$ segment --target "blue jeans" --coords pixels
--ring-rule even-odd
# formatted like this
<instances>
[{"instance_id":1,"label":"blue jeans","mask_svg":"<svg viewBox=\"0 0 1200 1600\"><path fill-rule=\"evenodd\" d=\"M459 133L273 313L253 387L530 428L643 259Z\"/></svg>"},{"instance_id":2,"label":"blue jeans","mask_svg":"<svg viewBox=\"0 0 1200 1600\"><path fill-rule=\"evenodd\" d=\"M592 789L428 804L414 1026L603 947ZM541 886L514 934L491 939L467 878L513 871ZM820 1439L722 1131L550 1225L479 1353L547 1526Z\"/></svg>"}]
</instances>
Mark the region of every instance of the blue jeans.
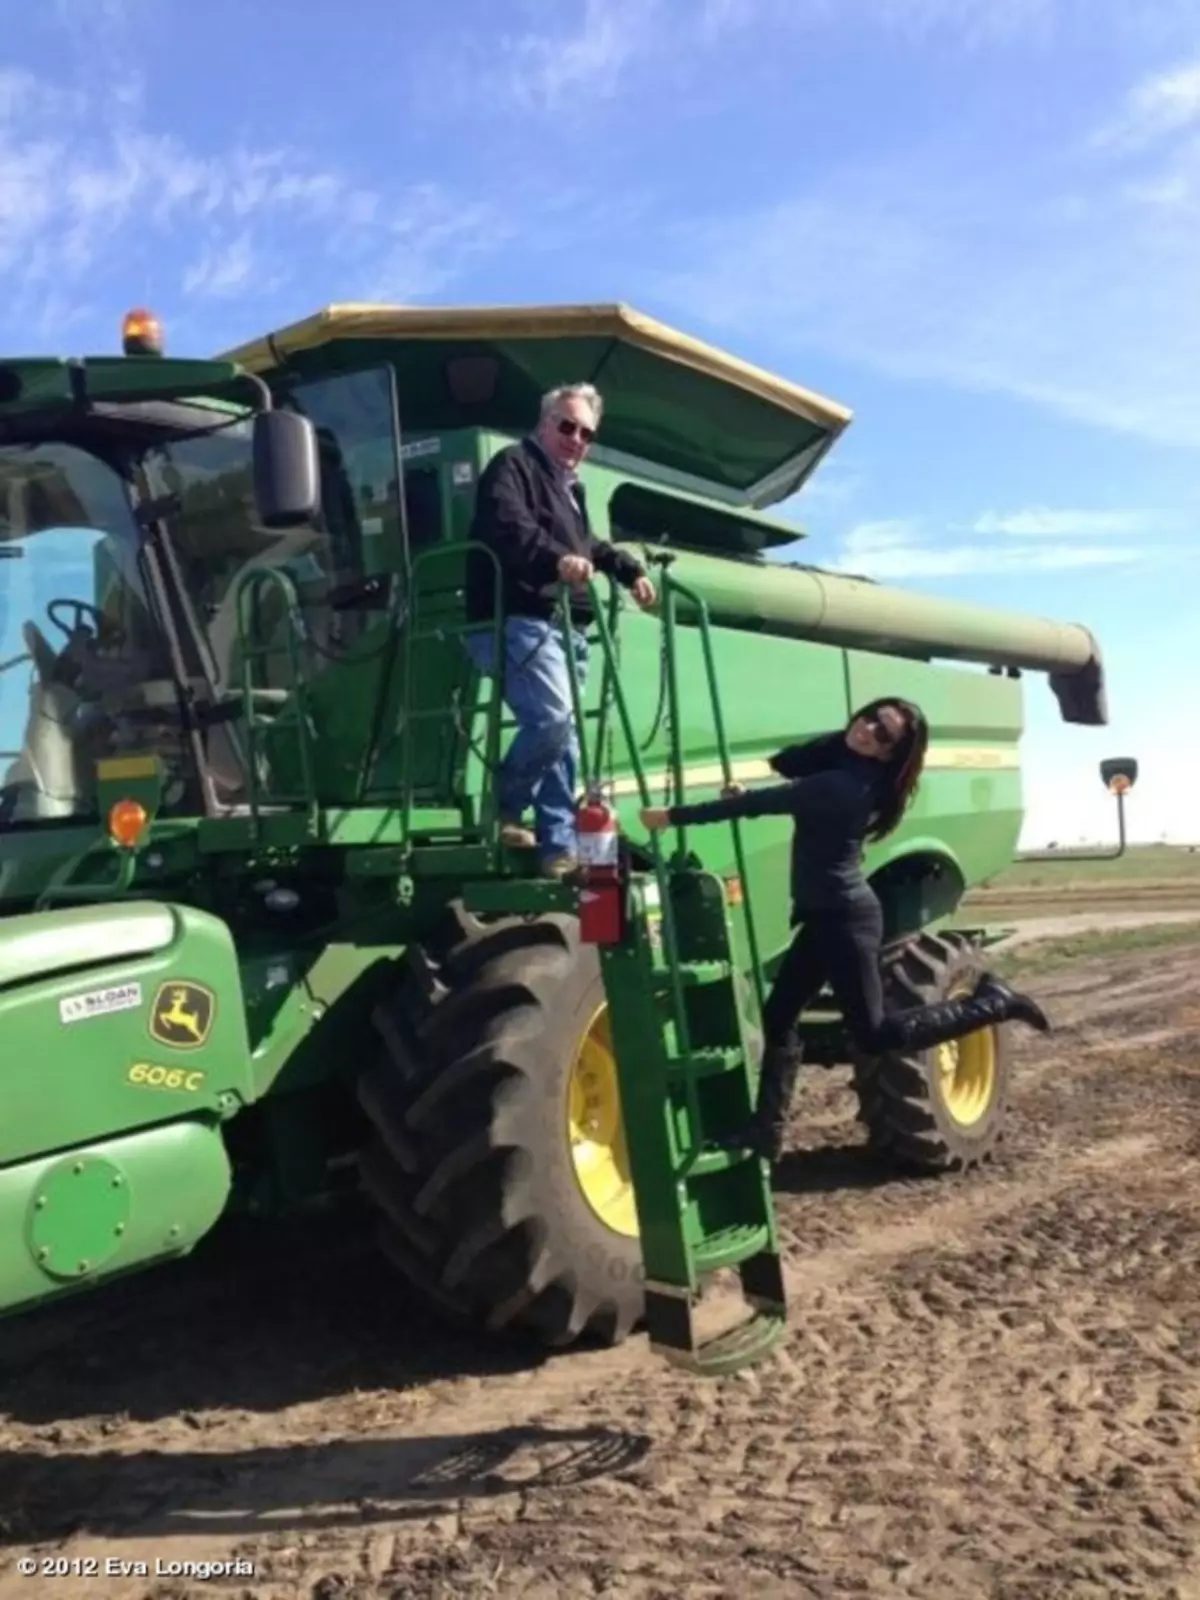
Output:
<instances>
[{"instance_id":1,"label":"blue jeans","mask_svg":"<svg viewBox=\"0 0 1200 1600\"><path fill-rule=\"evenodd\" d=\"M529 805L533 805L538 848L542 857L575 853L575 811L579 743L574 718L569 671L561 628L557 624L527 617L509 617L505 623L505 668L504 697L519 727L502 761L496 782L500 820L516 823ZM465 634L464 643L477 669L486 675L495 675L493 629ZM587 680L588 646L585 635L572 630L571 636L581 697Z\"/></svg>"}]
</instances>

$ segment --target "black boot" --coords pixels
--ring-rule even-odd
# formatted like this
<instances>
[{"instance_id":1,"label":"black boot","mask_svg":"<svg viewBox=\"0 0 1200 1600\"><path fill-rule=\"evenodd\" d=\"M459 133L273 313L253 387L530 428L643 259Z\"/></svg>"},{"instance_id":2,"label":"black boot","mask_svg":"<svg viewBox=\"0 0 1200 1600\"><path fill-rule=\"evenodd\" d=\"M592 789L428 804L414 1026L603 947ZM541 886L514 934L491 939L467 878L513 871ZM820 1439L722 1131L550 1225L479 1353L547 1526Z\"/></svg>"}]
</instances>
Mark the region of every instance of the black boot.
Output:
<instances>
[{"instance_id":1,"label":"black boot","mask_svg":"<svg viewBox=\"0 0 1200 1600\"><path fill-rule=\"evenodd\" d=\"M773 1046L764 1051L756 1112L749 1124L708 1141L713 1148L728 1150L747 1150L773 1163L778 1161L782 1153L788 1114L803 1056L802 1048Z\"/></svg>"},{"instance_id":2,"label":"black boot","mask_svg":"<svg viewBox=\"0 0 1200 1600\"><path fill-rule=\"evenodd\" d=\"M1050 1023L1042 1011L1031 998L1014 990L989 974L984 974L972 995L888 1015L888 1030L896 1036L899 1050L906 1053L919 1051L949 1040L959 1038L989 1025L1019 1020L1042 1032L1049 1031Z\"/></svg>"},{"instance_id":3,"label":"black boot","mask_svg":"<svg viewBox=\"0 0 1200 1600\"><path fill-rule=\"evenodd\" d=\"M972 997L999 1000L1006 1008L1008 1018L1021 1021L1040 1032L1050 1032L1051 1025L1042 1008L1027 994L1015 990L989 972L984 971Z\"/></svg>"}]
</instances>

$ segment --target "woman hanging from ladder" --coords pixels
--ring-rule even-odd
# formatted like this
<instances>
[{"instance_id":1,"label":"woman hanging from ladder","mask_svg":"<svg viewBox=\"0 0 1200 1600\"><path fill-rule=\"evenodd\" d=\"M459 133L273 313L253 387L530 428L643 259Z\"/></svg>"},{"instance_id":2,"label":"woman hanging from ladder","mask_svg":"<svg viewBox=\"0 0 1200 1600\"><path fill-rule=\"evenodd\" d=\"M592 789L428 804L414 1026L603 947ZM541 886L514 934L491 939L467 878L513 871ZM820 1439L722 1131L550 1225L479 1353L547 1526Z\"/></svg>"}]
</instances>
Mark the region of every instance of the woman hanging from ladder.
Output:
<instances>
[{"instance_id":1,"label":"woman hanging from ladder","mask_svg":"<svg viewBox=\"0 0 1200 1600\"><path fill-rule=\"evenodd\" d=\"M712 802L643 809L642 822L649 829L787 814L795 820L791 862L792 926L801 925L783 959L763 1009L764 1053L757 1111L751 1124L715 1141L721 1148L750 1149L772 1162L780 1158L788 1109L803 1056L798 1031L799 1017L828 979L855 1046L867 1056L918 1051L996 1023L1017 1019L1043 1032L1051 1026L1035 1001L985 972L972 995L894 1012L885 1007L880 959L884 925L882 906L863 872L863 843L883 839L898 826L915 795L928 743L928 723L918 707L905 700L888 696L857 711L844 730L781 751L770 763L785 782L758 790L731 790Z\"/></svg>"}]
</instances>

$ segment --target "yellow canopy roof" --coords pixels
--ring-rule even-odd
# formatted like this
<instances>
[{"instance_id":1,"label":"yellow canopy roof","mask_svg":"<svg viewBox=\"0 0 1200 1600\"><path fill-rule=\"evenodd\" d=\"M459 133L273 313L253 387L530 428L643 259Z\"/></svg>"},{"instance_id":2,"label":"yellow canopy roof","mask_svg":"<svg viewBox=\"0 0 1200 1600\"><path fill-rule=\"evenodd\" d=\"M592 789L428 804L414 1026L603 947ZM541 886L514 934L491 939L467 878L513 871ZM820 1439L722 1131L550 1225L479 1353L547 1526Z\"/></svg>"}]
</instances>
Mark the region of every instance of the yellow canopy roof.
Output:
<instances>
[{"instance_id":1,"label":"yellow canopy roof","mask_svg":"<svg viewBox=\"0 0 1200 1600\"><path fill-rule=\"evenodd\" d=\"M554 306L429 307L346 304L331 305L306 318L222 354L221 359L232 360L255 372L277 367L283 358L336 340L524 340L578 338L611 338L684 366L708 378L738 388L783 411L804 418L832 434L840 433L851 420L852 412L841 405L680 332L624 304Z\"/></svg>"}]
</instances>

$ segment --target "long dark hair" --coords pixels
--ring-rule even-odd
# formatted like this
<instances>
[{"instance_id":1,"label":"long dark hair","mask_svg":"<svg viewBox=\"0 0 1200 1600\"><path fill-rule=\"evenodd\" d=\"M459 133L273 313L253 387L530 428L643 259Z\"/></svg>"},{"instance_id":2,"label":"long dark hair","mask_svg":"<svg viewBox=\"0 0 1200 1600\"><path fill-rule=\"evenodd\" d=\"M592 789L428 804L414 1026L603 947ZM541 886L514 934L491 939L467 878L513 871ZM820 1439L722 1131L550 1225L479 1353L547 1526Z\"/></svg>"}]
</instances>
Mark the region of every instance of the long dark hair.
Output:
<instances>
[{"instance_id":1,"label":"long dark hair","mask_svg":"<svg viewBox=\"0 0 1200 1600\"><path fill-rule=\"evenodd\" d=\"M886 762L880 763L881 771L876 808L866 835L868 840L880 841L897 828L917 793L927 751L929 732L927 721L921 709L910 701L893 696L883 696L862 707L850 718L847 729L860 718L872 718L885 707L892 707L904 717L905 730Z\"/></svg>"}]
</instances>

